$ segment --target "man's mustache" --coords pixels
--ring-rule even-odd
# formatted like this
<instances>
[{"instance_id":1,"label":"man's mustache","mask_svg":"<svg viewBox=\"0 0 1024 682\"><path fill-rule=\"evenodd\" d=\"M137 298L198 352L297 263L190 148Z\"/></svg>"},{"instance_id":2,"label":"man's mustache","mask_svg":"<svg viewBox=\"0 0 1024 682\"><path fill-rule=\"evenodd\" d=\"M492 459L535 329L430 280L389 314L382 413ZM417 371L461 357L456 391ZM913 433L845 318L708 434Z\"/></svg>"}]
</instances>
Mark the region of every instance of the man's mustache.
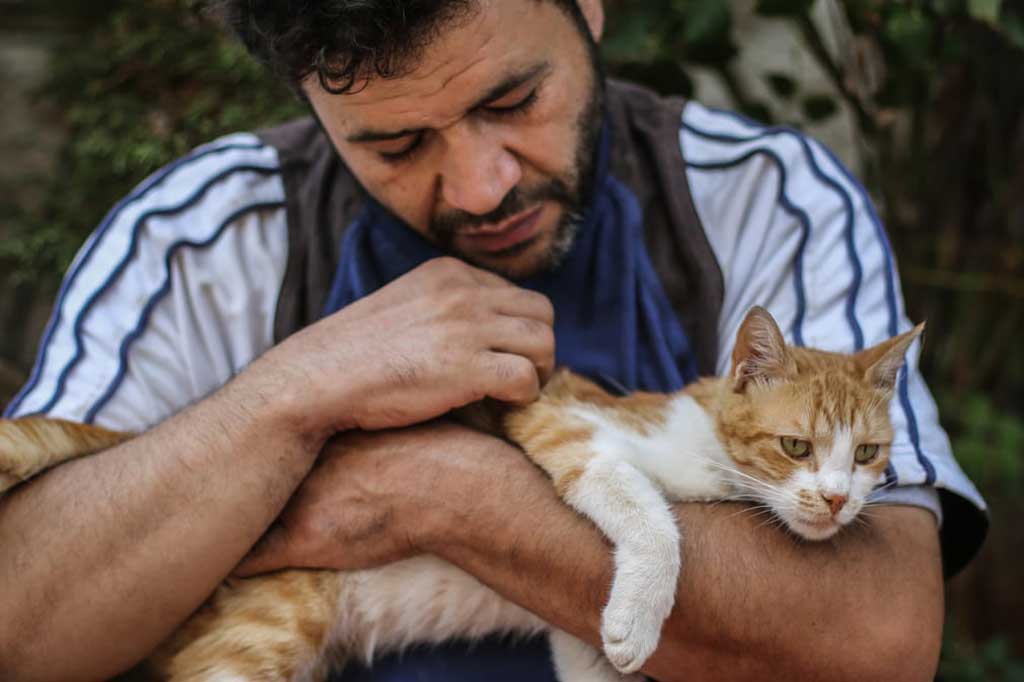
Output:
<instances>
[{"instance_id":1,"label":"man's mustache","mask_svg":"<svg viewBox=\"0 0 1024 682\"><path fill-rule=\"evenodd\" d=\"M512 189L495 209L485 214L479 215L459 210L450 211L435 217L430 223L430 233L442 243L450 243L456 233L486 225L494 225L510 218L543 201L552 201L571 208L575 201L575 196L566 183L558 179L551 179L538 186L525 189L518 187Z\"/></svg>"}]
</instances>

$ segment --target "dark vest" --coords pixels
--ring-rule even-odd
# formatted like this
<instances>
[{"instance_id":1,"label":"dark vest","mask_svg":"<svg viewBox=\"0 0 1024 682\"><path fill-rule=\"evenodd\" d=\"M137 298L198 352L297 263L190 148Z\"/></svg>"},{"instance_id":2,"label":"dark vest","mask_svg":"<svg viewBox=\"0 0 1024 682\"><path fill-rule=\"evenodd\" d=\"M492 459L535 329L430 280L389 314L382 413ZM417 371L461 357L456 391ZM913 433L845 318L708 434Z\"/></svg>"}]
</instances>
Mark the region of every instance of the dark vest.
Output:
<instances>
[{"instance_id":1,"label":"dark vest","mask_svg":"<svg viewBox=\"0 0 1024 682\"><path fill-rule=\"evenodd\" d=\"M680 98L663 98L649 90L625 82L609 80L607 89L606 112L611 132L611 174L630 189L643 207L646 248L670 301L696 353L699 372L703 375L715 374L717 359L717 326L723 298L723 278L694 207L685 172L679 138L684 101ZM289 237L288 262L276 313L274 330L276 342L320 318L338 263L343 233L363 208L365 193L315 120L310 116L259 132L261 139L278 150L286 194Z\"/></svg>"}]
</instances>

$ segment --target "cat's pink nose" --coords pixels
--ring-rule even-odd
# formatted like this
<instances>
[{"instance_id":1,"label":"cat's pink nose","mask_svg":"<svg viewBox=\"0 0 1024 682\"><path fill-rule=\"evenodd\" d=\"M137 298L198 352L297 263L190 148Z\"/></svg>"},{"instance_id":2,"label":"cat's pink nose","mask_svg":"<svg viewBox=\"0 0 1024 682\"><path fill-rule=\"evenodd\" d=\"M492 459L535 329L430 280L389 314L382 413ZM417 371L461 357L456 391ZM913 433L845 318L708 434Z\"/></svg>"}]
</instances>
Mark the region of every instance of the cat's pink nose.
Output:
<instances>
[{"instance_id":1,"label":"cat's pink nose","mask_svg":"<svg viewBox=\"0 0 1024 682\"><path fill-rule=\"evenodd\" d=\"M821 496L828 506L833 516L837 515L848 500L847 496L843 495L830 495L822 494Z\"/></svg>"}]
</instances>

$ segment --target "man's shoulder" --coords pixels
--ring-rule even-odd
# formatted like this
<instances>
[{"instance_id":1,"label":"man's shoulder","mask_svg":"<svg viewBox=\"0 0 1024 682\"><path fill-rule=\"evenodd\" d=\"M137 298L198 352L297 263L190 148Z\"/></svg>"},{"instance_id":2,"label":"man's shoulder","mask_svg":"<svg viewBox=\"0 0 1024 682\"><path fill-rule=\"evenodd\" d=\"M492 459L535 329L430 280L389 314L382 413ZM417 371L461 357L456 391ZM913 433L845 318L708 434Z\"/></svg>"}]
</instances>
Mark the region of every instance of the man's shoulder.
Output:
<instances>
[{"instance_id":1,"label":"man's shoulder","mask_svg":"<svg viewBox=\"0 0 1024 682\"><path fill-rule=\"evenodd\" d=\"M285 194L281 177L281 164L277 150L252 133L240 132L222 137L200 146L154 172L115 205L96 229L68 275L76 279L78 271L103 254L119 253L121 258L157 268L169 254L187 248L203 248L231 234L236 227L256 221L263 222L284 209Z\"/></svg>"},{"instance_id":2,"label":"man's shoulder","mask_svg":"<svg viewBox=\"0 0 1024 682\"><path fill-rule=\"evenodd\" d=\"M325 132L313 116L304 116L259 129L252 134L262 143L275 149L283 165L300 163L310 164L326 157L336 157L335 151Z\"/></svg>"},{"instance_id":3,"label":"man's shoulder","mask_svg":"<svg viewBox=\"0 0 1024 682\"><path fill-rule=\"evenodd\" d=\"M30 380L8 408L8 415L45 414L133 429L155 422L215 387L270 343L269 324L285 264L287 245L284 192L277 152L252 134L240 132L201 146L146 178L108 213L76 256L65 277ZM221 338L220 330L231 330L230 339Z\"/></svg>"},{"instance_id":4,"label":"man's shoulder","mask_svg":"<svg viewBox=\"0 0 1024 682\"><path fill-rule=\"evenodd\" d=\"M111 210L95 231L94 239L118 228L127 233L137 234L144 229L153 236L164 234L173 240L187 232L189 226L206 217L228 219L250 210L256 210L281 201L283 197L280 180L281 166L277 150L252 133L240 132L222 137L200 146L156 171L139 184Z\"/></svg>"}]
</instances>

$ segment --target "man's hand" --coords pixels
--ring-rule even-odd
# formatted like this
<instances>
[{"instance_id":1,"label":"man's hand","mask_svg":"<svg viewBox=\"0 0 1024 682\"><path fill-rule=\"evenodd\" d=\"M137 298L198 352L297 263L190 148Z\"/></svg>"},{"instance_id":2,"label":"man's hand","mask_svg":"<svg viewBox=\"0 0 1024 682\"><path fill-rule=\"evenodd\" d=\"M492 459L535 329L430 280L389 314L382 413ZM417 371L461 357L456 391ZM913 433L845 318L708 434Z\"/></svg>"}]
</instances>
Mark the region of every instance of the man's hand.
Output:
<instances>
[{"instance_id":1,"label":"man's hand","mask_svg":"<svg viewBox=\"0 0 1024 682\"><path fill-rule=\"evenodd\" d=\"M279 518L235 572L245 576L291 567L352 570L372 567L412 556L422 551L417 540L448 494L466 495L460 471L488 466L485 457L501 458L500 450L516 455L514 449L498 439L449 422L440 421L402 429L373 432L351 431L329 440L312 472L296 492Z\"/></svg>"},{"instance_id":2,"label":"man's hand","mask_svg":"<svg viewBox=\"0 0 1024 682\"><path fill-rule=\"evenodd\" d=\"M249 382L266 401L283 402L299 431L324 437L348 428L383 429L419 423L485 397L521 404L533 400L554 367L553 307L545 296L514 286L502 278L449 258L434 259L367 297L297 333L266 354L247 371Z\"/></svg>"}]
</instances>

